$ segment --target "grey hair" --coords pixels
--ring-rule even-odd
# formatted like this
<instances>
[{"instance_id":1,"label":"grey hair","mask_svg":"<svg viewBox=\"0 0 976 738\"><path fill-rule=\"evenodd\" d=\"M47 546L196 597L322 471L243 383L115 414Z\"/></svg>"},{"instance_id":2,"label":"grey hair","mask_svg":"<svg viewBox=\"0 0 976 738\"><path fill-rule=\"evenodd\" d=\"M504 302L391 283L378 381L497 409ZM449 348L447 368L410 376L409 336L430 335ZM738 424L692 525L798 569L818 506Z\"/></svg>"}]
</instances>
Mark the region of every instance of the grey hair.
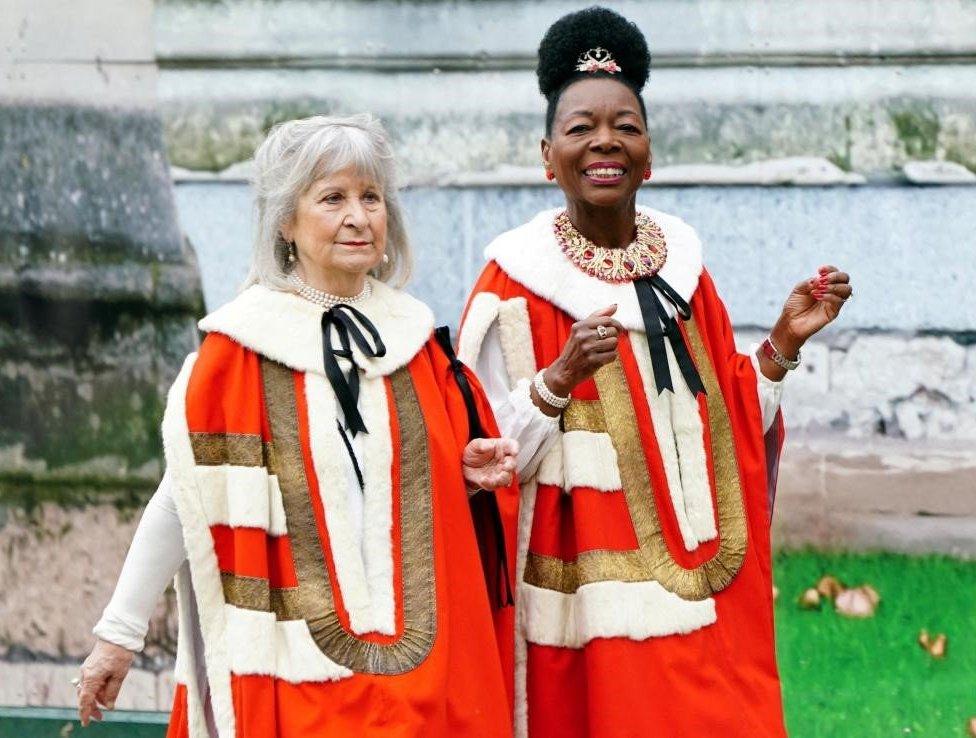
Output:
<instances>
[{"instance_id":1,"label":"grey hair","mask_svg":"<svg viewBox=\"0 0 976 738\"><path fill-rule=\"evenodd\" d=\"M380 122L368 113L345 117L315 116L276 124L255 153L252 183L255 197L256 229L250 268L243 287L260 284L273 289L294 291L288 279L291 267L287 259L289 245L282 236L281 229L294 216L299 198L316 181L350 167L374 181L381 191L387 210L386 262L380 264L371 272L377 279L401 287L408 281L412 268L412 255L398 195L394 157L387 133Z\"/></svg>"}]
</instances>

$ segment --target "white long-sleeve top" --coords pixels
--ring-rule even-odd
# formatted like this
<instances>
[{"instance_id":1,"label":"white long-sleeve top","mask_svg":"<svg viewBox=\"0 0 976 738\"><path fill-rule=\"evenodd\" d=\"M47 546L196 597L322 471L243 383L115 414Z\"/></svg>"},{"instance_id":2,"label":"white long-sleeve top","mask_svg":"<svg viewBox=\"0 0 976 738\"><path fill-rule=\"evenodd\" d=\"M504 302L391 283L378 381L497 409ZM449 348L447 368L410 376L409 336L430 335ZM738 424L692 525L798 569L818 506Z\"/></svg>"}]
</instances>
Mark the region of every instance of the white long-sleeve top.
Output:
<instances>
[{"instance_id":1,"label":"white long-sleeve top","mask_svg":"<svg viewBox=\"0 0 976 738\"><path fill-rule=\"evenodd\" d=\"M559 425L557 417L551 417L542 412L533 402L530 395L530 381L522 379L510 390L507 371L497 321L488 328L476 363L475 370L489 399L502 435L517 440L520 446L518 458L518 472L521 477L531 477L557 435ZM770 380L761 373L755 351L750 351L757 378L757 390L762 413L764 431L768 430L774 420L781 401L783 382Z\"/></svg>"}]
</instances>

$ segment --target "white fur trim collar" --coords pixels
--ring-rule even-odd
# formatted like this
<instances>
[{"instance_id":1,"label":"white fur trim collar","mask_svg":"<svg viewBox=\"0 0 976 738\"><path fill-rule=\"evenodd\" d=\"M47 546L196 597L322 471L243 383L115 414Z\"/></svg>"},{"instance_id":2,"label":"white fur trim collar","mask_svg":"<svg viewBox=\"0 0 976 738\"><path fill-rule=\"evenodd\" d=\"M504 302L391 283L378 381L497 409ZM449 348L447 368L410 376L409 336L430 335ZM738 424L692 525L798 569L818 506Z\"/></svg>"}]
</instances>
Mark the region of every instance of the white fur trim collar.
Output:
<instances>
[{"instance_id":1,"label":"white fur trim collar","mask_svg":"<svg viewBox=\"0 0 976 738\"><path fill-rule=\"evenodd\" d=\"M225 334L245 347L296 370L324 375L321 323L322 308L293 293L275 290L253 284L233 300L204 318L199 324L200 331ZM366 377L385 376L404 366L419 352L430 336L434 325L433 313L425 304L404 292L369 277L373 288L371 298L355 306L374 323L387 349L386 356L368 360L354 345L353 350L357 364L364 370Z\"/></svg>"},{"instance_id":2,"label":"white fur trim collar","mask_svg":"<svg viewBox=\"0 0 976 738\"><path fill-rule=\"evenodd\" d=\"M644 327L634 288L630 283L612 284L587 275L575 266L563 255L556 242L553 226L554 219L563 208L542 211L530 221L497 237L485 250L486 259L496 261L507 274L533 292L564 310L577 320L584 318L593 312L614 303L619 306L614 317L627 329L643 331ZM668 254L660 274L686 301L690 301L697 287L702 268L701 245L695 230L678 217L640 206L639 211L649 216L661 227L667 242Z\"/></svg>"}]
</instances>

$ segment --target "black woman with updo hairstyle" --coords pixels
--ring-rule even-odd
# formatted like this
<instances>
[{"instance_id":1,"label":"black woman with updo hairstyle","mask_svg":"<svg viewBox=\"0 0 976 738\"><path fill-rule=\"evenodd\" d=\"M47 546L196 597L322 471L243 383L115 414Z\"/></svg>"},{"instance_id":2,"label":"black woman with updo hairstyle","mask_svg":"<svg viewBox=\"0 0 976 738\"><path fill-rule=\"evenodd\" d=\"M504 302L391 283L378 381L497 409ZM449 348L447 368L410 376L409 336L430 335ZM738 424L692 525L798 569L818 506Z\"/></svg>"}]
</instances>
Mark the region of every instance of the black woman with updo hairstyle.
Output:
<instances>
[{"instance_id":1,"label":"black woman with updo hairstyle","mask_svg":"<svg viewBox=\"0 0 976 738\"><path fill-rule=\"evenodd\" d=\"M785 738L780 686L775 660L769 527L783 427L779 406L784 376L798 365L803 343L835 318L852 292L847 274L828 264L794 286L767 340L746 355L737 351L729 317L703 262L696 230L674 215L636 205L637 191L653 172L649 120L641 92L649 76L650 54L641 30L612 10L592 8L561 17L546 33L539 48L538 82L548 105L541 151L546 176L560 186L566 202L497 237L485 250L488 262L474 288L463 318L458 355L479 374L504 434L520 441L521 504L517 564L515 668L515 734L524 738Z\"/></svg>"}]
</instances>

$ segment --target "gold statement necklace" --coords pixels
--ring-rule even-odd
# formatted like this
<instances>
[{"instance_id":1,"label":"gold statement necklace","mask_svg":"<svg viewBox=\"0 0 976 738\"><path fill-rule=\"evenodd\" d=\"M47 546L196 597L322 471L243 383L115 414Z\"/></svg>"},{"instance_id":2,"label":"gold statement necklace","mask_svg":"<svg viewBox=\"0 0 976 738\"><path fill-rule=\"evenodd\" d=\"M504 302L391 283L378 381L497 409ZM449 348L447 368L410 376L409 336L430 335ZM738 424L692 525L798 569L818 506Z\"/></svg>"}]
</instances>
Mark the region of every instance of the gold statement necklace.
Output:
<instances>
[{"instance_id":1,"label":"gold statement necklace","mask_svg":"<svg viewBox=\"0 0 976 738\"><path fill-rule=\"evenodd\" d=\"M570 261L585 273L606 282L617 283L629 282L650 277L656 274L664 264L667 253L666 240L660 227L647 215L638 212L635 220L637 236L635 240L625 248L610 248L598 246L580 233L571 222L567 211L562 211L554 220L554 230L557 241L562 251Z\"/></svg>"}]
</instances>

